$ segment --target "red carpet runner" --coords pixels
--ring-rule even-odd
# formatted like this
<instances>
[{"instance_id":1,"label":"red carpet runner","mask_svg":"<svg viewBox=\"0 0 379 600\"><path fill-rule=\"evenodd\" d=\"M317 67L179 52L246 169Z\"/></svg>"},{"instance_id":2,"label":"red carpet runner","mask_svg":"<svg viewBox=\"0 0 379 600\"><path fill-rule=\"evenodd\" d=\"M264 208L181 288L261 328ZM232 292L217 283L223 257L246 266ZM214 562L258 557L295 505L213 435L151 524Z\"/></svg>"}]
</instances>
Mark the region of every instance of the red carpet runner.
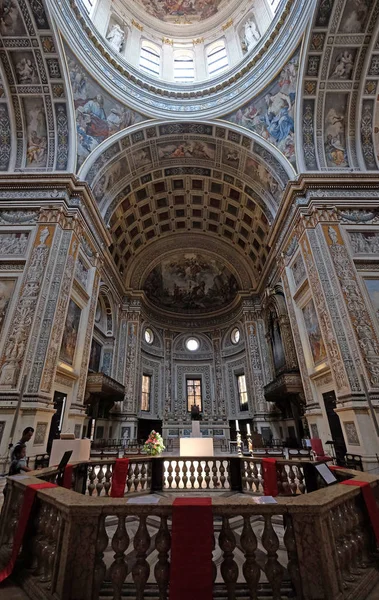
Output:
<instances>
[{"instance_id":1,"label":"red carpet runner","mask_svg":"<svg viewBox=\"0 0 379 600\"><path fill-rule=\"evenodd\" d=\"M212 550L213 546L213 521L212 502L211 498L176 498L173 504L172 511L172 535L170 581L170 600L212 600L213 596Z\"/></svg>"},{"instance_id":2,"label":"red carpet runner","mask_svg":"<svg viewBox=\"0 0 379 600\"><path fill-rule=\"evenodd\" d=\"M278 495L277 474L276 467L276 458L263 458L262 461L263 479L264 495L274 497Z\"/></svg>"},{"instance_id":3,"label":"red carpet runner","mask_svg":"<svg viewBox=\"0 0 379 600\"><path fill-rule=\"evenodd\" d=\"M129 458L116 459L116 461L113 469L112 478L112 484L110 494L111 497L116 498L120 498L124 497L125 488L126 480L128 472L129 464Z\"/></svg>"},{"instance_id":4,"label":"red carpet runner","mask_svg":"<svg viewBox=\"0 0 379 600\"><path fill-rule=\"evenodd\" d=\"M12 572L18 555L22 544L25 532L30 516L34 500L37 490L57 487L56 484L45 482L44 483L28 485L25 490L23 502L20 513L20 516L16 532L14 537L11 557L8 564L0 573L0 583L6 579Z\"/></svg>"},{"instance_id":5,"label":"red carpet runner","mask_svg":"<svg viewBox=\"0 0 379 600\"><path fill-rule=\"evenodd\" d=\"M339 482L344 485L356 486L361 487L364 500L368 512L372 527L374 531L377 544L379 545L379 512L373 492L369 483L360 481L355 479L351 479Z\"/></svg>"},{"instance_id":6,"label":"red carpet runner","mask_svg":"<svg viewBox=\"0 0 379 600\"><path fill-rule=\"evenodd\" d=\"M73 466L72 464L67 464L65 468L63 478L63 482L62 486L65 488L70 490L72 486L72 482Z\"/></svg>"}]
</instances>

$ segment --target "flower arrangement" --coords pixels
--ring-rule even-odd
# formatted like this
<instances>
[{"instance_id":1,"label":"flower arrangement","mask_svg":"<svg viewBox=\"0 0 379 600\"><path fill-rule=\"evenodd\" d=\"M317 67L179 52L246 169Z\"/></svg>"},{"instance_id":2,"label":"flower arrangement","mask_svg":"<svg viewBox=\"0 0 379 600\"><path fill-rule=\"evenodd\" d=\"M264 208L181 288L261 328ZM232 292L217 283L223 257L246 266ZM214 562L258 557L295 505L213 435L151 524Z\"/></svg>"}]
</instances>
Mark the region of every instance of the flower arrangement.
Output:
<instances>
[{"instance_id":1,"label":"flower arrangement","mask_svg":"<svg viewBox=\"0 0 379 600\"><path fill-rule=\"evenodd\" d=\"M152 456L160 455L165 448L162 437L160 434L153 430L150 434L143 447L143 450L148 454Z\"/></svg>"}]
</instances>

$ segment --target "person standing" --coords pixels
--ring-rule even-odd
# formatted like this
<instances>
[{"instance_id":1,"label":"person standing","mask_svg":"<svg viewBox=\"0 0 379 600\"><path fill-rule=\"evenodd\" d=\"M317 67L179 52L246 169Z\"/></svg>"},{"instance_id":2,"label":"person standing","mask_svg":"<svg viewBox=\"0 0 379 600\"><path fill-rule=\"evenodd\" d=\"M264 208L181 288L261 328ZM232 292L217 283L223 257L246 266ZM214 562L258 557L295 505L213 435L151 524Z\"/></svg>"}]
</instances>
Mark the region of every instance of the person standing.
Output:
<instances>
[{"instance_id":1,"label":"person standing","mask_svg":"<svg viewBox=\"0 0 379 600\"><path fill-rule=\"evenodd\" d=\"M21 439L17 442L13 448L12 447L10 458L12 462L15 458L15 454L16 448L20 447L25 447L25 444L30 441L32 437L34 432L34 428L30 427L28 427L24 429Z\"/></svg>"}]
</instances>

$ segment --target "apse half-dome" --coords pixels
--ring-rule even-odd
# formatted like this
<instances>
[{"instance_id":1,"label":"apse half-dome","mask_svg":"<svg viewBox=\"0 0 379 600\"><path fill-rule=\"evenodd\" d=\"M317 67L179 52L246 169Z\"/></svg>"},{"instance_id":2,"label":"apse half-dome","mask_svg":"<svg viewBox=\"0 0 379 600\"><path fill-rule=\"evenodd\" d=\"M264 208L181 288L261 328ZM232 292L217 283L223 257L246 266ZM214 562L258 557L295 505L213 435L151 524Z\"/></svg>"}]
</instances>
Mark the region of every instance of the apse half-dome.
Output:
<instances>
[{"instance_id":1,"label":"apse half-dome","mask_svg":"<svg viewBox=\"0 0 379 600\"><path fill-rule=\"evenodd\" d=\"M156 306L172 312L185 314L192 313L208 313L225 307L232 303L240 289L236 278L229 268L220 261L199 252L188 252L179 257L173 257L165 259L155 265L146 278L143 285L143 289L148 299Z\"/></svg>"}]
</instances>

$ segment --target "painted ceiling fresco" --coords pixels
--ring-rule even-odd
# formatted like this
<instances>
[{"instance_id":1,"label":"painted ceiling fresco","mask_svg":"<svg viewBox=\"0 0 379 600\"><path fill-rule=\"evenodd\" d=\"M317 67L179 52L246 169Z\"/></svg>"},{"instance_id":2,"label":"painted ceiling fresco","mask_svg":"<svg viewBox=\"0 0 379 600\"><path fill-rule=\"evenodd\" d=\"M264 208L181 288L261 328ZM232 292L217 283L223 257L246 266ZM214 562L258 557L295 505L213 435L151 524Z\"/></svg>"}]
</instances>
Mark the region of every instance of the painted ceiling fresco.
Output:
<instances>
[{"instance_id":1,"label":"painted ceiling fresco","mask_svg":"<svg viewBox=\"0 0 379 600\"><path fill-rule=\"evenodd\" d=\"M171 22L178 24L187 24L202 21L216 14L224 5L228 4L228 0L132 0L136 3L143 6L147 13L162 21Z\"/></svg>"},{"instance_id":2,"label":"painted ceiling fresco","mask_svg":"<svg viewBox=\"0 0 379 600\"><path fill-rule=\"evenodd\" d=\"M234 112L224 117L228 121L241 125L258 134L276 146L292 164L296 165L294 137L294 115L299 59L298 51L283 68L279 76L256 97Z\"/></svg>"},{"instance_id":3,"label":"painted ceiling fresco","mask_svg":"<svg viewBox=\"0 0 379 600\"><path fill-rule=\"evenodd\" d=\"M223 264L200 253L185 253L182 258L163 261L150 272L144 284L144 290L148 298L156 305L177 312L206 312L220 308L230 303L235 297L238 291L238 284L234 276Z\"/></svg>"},{"instance_id":4,"label":"painted ceiling fresco","mask_svg":"<svg viewBox=\"0 0 379 600\"><path fill-rule=\"evenodd\" d=\"M119 103L90 76L70 50L66 47L67 60L74 101L77 130L77 168L79 168L90 153L103 141L116 132L126 128L145 119L142 115Z\"/></svg>"}]
</instances>

